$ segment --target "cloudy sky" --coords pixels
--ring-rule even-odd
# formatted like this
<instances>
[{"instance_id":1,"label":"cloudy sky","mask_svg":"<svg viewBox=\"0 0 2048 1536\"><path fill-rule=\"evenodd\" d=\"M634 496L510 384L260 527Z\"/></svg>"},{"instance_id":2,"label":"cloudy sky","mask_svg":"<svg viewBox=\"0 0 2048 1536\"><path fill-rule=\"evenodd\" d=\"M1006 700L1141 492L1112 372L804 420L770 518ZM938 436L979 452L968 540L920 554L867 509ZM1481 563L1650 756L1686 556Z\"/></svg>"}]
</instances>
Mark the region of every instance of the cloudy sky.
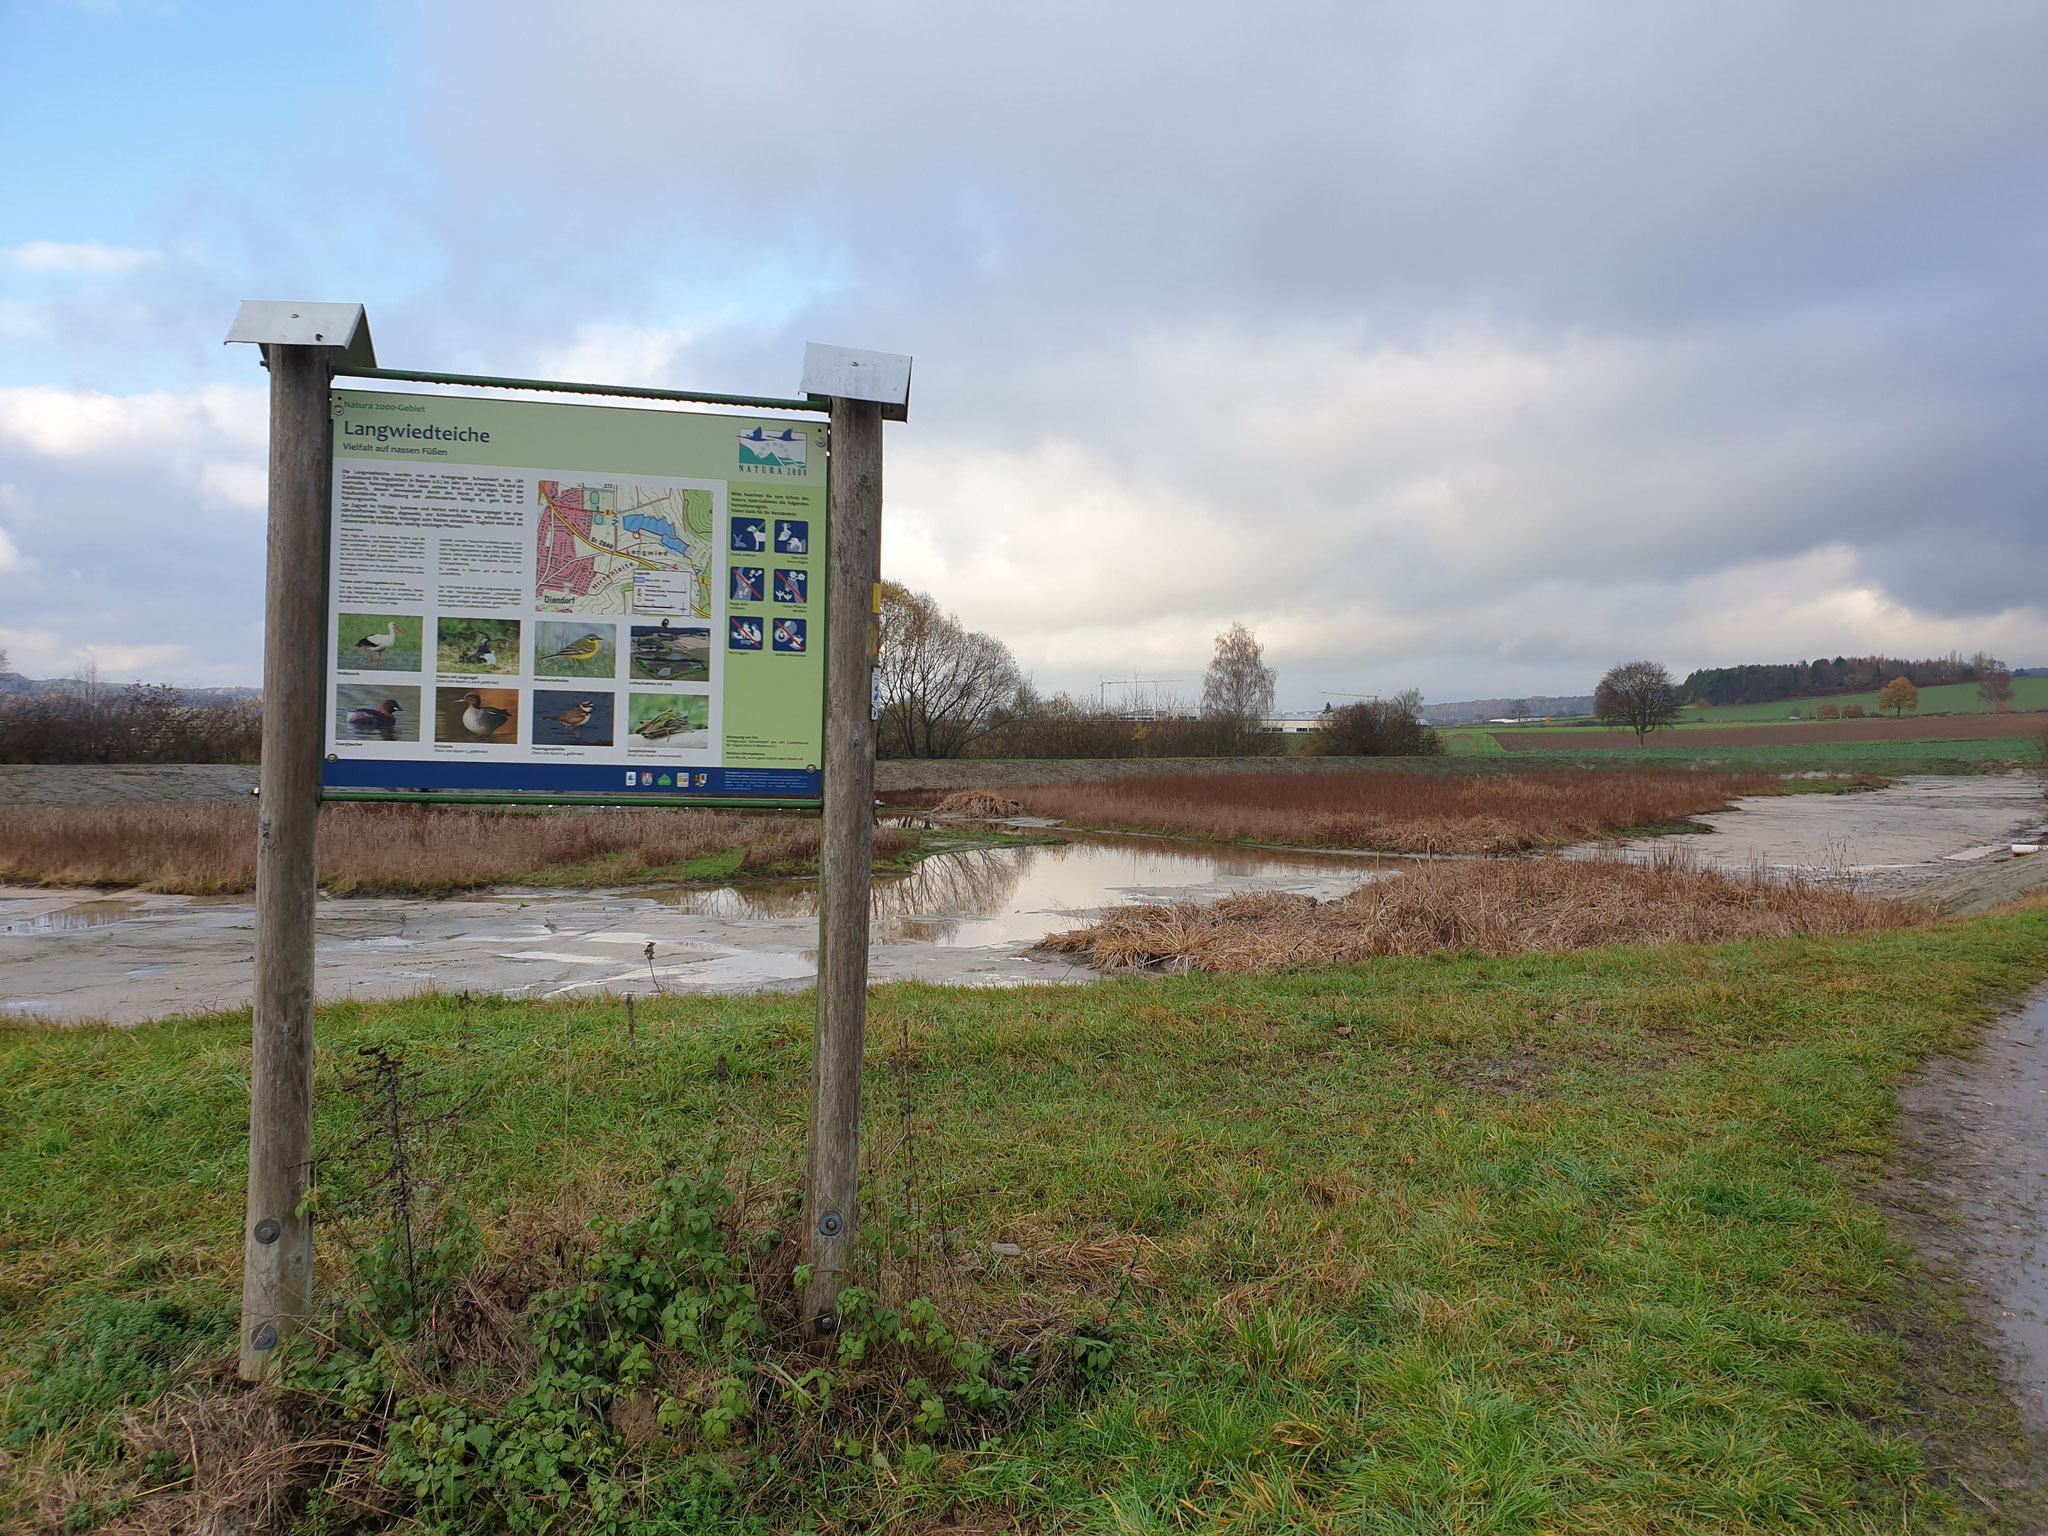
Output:
<instances>
[{"instance_id":1,"label":"cloudy sky","mask_svg":"<svg viewBox=\"0 0 2048 1536\"><path fill-rule=\"evenodd\" d=\"M1996 651L2019 666L2048 661L2048 6L2024 3L1735 0L1661 3L961 4L375 3L336 7L165 0L1 0L0 641L19 671L248 683L258 678L265 393L252 350L219 345L241 297L362 300L386 365L789 394L807 338L915 354L913 420L890 428L885 567L1010 642L1042 686L1094 690L1101 677L1197 678L1217 629L1241 618L1264 639L1287 707L1416 684L1432 698L1587 690L1604 665L1646 655L1677 669L1852 652Z\"/></svg>"}]
</instances>

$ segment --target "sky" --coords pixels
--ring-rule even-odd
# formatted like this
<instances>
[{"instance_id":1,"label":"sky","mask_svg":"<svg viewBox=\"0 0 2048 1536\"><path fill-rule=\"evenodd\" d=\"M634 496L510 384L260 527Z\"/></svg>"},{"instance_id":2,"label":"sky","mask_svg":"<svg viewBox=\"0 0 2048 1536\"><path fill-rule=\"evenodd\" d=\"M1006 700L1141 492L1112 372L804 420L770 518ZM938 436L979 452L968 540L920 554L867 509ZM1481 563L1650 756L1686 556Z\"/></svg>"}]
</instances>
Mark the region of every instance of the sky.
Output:
<instances>
[{"instance_id":1,"label":"sky","mask_svg":"<svg viewBox=\"0 0 2048 1536\"><path fill-rule=\"evenodd\" d=\"M1262 639L1286 708L1417 686L1431 699L1584 693L1609 664L1642 657L1689 669L1843 654L1993 651L2016 666L2048 663L2048 7L2027 3L1733 0L1339 3L705 5L364 0L345 8L140 0L0 0L0 643L17 671L221 685L260 679L266 400L254 349L220 344L241 298L362 301L384 365L790 395L809 339L915 355L911 420L887 428L884 569L1008 642L1042 691L1139 676L1194 695L1216 633L1241 620Z\"/></svg>"}]
</instances>

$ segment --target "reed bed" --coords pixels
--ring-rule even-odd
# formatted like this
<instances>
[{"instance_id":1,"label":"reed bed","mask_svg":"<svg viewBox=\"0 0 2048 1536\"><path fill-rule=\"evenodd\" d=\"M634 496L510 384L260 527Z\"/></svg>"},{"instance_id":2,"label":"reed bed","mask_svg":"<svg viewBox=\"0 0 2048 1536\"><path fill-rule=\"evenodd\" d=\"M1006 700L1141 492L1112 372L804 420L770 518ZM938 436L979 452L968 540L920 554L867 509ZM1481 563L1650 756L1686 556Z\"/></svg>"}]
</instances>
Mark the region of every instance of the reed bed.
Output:
<instances>
[{"instance_id":1,"label":"reed bed","mask_svg":"<svg viewBox=\"0 0 2048 1536\"><path fill-rule=\"evenodd\" d=\"M1245 973L1399 956L1459 953L1495 957L1531 952L1849 933L1924 925L1930 910L1912 902L1862 895L1835 883L1770 879L1760 871L1736 877L1704 869L1683 852L1661 852L1650 863L1613 858L1570 859L1552 856L1418 863L1412 870L1369 882L1344 897L1325 902L1277 892L1249 892L1212 904L1136 905L1113 910L1095 925L1047 936L1046 948L1082 955L1104 970L1161 969Z\"/></svg>"},{"instance_id":2,"label":"reed bed","mask_svg":"<svg viewBox=\"0 0 2048 1536\"><path fill-rule=\"evenodd\" d=\"M693 862L724 857L723 875L815 861L821 828L817 819L705 809L524 809L334 803L322 808L319 852L322 885L337 893L377 890L440 891L519 881L597 885L676 875ZM21 806L0 819L0 880L32 884L122 886L186 894L234 893L254 889L258 808L254 805ZM916 835L890 828L876 828L876 857L886 860L916 844Z\"/></svg>"},{"instance_id":3,"label":"reed bed","mask_svg":"<svg viewBox=\"0 0 2048 1536\"><path fill-rule=\"evenodd\" d=\"M1783 793L1781 781L1771 773L1714 773L1673 770L1468 775L1388 772L1297 774L1180 775L1017 787L1008 792L1030 813L1084 826L1168 833L1221 841L1402 851L1489 854L1560 845L1607 833L1668 824L1726 806L1736 796Z\"/></svg>"}]
</instances>

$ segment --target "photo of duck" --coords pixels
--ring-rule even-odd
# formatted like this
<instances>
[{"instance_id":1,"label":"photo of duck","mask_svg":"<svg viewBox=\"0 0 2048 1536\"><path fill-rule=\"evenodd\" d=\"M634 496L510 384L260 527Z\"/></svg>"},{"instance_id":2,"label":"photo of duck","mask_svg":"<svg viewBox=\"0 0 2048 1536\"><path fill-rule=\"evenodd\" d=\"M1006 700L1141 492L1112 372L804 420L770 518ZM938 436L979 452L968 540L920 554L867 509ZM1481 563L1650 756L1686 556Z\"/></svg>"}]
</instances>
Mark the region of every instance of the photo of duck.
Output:
<instances>
[{"instance_id":1,"label":"photo of duck","mask_svg":"<svg viewBox=\"0 0 2048 1536\"><path fill-rule=\"evenodd\" d=\"M501 745L515 743L519 738L519 693L510 689L472 689L459 687L442 687L436 691L435 739L442 742L467 744L488 743Z\"/></svg>"},{"instance_id":2,"label":"photo of duck","mask_svg":"<svg viewBox=\"0 0 2048 1536\"><path fill-rule=\"evenodd\" d=\"M465 707L462 718L464 728L478 738L488 738L496 734L513 719L513 713L508 710L486 706L477 692L468 692L463 697Z\"/></svg>"},{"instance_id":3,"label":"photo of duck","mask_svg":"<svg viewBox=\"0 0 2048 1536\"><path fill-rule=\"evenodd\" d=\"M348 727L359 736L367 737L374 736L387 741L396 740L400 714L402 707L396 699L387 698L375 706L356 707L347 715Z\"/></svg>"},{"instance_id":4,"label":"photo of duck","mask_svg":"<svg viewBox=\"0 0 2048 1536\"><path fill-rule=\"evenodd\" d=\"M335 691L333 720L335 742L417 742L420 737L421 688L406 686L380 681L374 684L340 682Z\"/></svg>"}]
</instances>

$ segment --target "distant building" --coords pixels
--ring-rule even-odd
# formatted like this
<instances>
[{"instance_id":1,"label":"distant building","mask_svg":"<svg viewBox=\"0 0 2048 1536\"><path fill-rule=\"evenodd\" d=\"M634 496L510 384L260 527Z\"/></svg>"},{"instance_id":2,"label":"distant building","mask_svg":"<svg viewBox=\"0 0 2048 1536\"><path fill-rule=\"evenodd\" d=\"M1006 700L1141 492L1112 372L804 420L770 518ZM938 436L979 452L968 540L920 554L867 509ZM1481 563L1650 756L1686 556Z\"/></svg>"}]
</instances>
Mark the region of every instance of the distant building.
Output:
<instances>
[{"instance_id":1,"label":"distant building","mask_svg":"<svg viewBox=\"0 0 2048 1536\"><path fill-rule=\"evenodd\" d=\"M1303 734L1322 729L1327 724L1327 712L1318 710L1277 713L1260 718L1259 727L1260 731L1290 734Z\"/></svg>"}]
</instances>

